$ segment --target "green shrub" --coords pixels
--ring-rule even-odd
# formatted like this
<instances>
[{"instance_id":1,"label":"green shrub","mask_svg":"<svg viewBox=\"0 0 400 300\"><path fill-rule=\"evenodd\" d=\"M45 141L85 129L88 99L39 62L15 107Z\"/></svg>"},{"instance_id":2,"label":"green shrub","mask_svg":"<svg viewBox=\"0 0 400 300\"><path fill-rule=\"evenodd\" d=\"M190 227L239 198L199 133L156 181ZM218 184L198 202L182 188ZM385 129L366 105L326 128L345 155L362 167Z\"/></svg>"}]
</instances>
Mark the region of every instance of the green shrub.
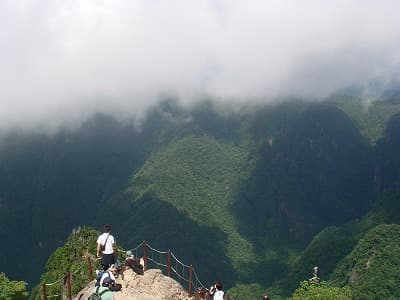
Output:
<instances>
[{"instance_id":1,"label":"green shrub","mask_svg":"<svg viewBox=\"0 0 400 300\"><path fill-rule=\"evenodd\" d=\"M307 281L300 282L300 287L297 289L289 300L351 300L352 296L351 291L349 287L345 287L341 288L332 286L323 281L318 283L315 283Z\"/></svg>"},{"instance_id":2,"label":"green shrub","mask_svg":"<svg viewBox=\"0 0 400 300\"><path fill-rule=\"evenodd\" d=\"M0 299L5 300L9 300L20 299L27 296L29 294L26 290L27 283L23 281L12 281L8 279L4 273L0 273Z\"/></svg>"}]
</instances>

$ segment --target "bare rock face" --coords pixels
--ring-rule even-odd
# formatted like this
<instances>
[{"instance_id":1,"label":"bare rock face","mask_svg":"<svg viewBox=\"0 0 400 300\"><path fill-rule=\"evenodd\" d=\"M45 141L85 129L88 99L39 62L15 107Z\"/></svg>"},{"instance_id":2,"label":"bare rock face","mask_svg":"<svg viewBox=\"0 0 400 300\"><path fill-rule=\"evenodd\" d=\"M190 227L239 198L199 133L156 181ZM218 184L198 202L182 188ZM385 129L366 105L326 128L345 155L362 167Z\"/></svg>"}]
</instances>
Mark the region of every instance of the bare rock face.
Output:
<instances>
[{"instance_id":1,"label":"bare rock face","mask_svg":"<svg viewBox=\"0 0 400 300\"><path fill-rule=\"evenodd\" d=\"M116 282L122 284L122 290L118 292L113 292L115 300L190 300L195 298L189 297L188 294L182 286L175 280L162 274L161 270L155 269L151 269L144 272L144 275L138 275L129 269L124 271L117 279ZM75 297L74 300L86 300L92 294L95 282L93 281Z\"/></svg>"}]
</instances>

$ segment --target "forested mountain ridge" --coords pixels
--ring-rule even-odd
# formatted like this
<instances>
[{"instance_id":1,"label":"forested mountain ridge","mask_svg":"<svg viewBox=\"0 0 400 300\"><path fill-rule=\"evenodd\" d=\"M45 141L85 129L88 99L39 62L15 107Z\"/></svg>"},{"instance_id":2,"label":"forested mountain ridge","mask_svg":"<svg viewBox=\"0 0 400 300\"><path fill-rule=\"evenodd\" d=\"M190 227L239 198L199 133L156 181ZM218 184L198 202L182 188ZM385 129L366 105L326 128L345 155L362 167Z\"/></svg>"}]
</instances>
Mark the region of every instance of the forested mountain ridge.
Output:
<instances>
[{"instance_id":1,"label":"forested mountain ridge","mask_svg":"<svg viewBox=\"0 0 400 300\"><path fill-rule=\"evenodd\" d=\"M400 227L396 224L383 224L375 227L366 233L349 255L340 263L331 277L332 281L339 285L348 285L352 288L353 294L355 299L384 299L397 298L400 296L400 292L397 279L399 278L400 274L398 267L400 260L399 250L400 234Z\"/></svg>"},{"instance_id":2,"label":"forested mountain ridge","mask_svg":"<svg viewBox=\"0 0 400 300\"><path fill-rule=\"evenodd\" d=\"M205 101L189 109L173 101L165 101L149 112L148 117L139 128L127 123L120 123L110 117L98 115L89 120L77 131L64 130L52 136L13 133L2 139L0 146L0 191L1 219L8 225L0 230L0 238L13 241L3 247L0 268L13 277L35 282L48 255L61 244L72 229L79 225L91 225L98 228L105 222L112 223L118 241L127 248L147 239L158 248L173 249L179 256L197 266L198 273L208 282L221 277L228 287L257 283L260 291L278 282L273 289L279 291L279 284L292 292L316 262L306 254L334 243L339 252L332 251L321 257L321 273L327 280L342 259L350 253L364 234L374 226L390 221L397 223L396 214L400 164L396 154L399 143L399 116L392 113L384 133L371 144L356 119L341 105L331 103L310 103L296 102L234 110ZM23 255L33 264L28 267L23 261L10 268L7 262Z\"/></svg>"}]
</instances>

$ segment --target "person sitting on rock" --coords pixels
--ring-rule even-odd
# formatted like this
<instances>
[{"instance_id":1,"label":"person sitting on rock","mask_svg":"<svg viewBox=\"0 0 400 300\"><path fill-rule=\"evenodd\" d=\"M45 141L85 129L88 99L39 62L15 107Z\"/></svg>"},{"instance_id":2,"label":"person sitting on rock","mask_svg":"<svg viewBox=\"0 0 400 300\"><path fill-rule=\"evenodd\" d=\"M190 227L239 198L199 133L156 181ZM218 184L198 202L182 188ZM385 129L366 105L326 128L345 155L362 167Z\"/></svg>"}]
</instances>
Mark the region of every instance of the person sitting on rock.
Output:
<instances>
[{"instance_id":1,"label":"person sitting on rock","mask_svg":"<svg viewBox=\"0 0 400 300\"><path fill-rule=\"evenodd\" d=\"M106 271L108 272L104 272L100 280L100 286L103 287L107 287L112 291L120 291L122 287L122 285L121 284L117 284L115 281L116 280L115 275L117 271L117 269L114 265L110 265L112 266Z\"/></svg>"},{"instance_id":2,"label":"person sitting on rock","mask_svg":"<svg viewBox=\"0 0 400 300\"><path fill-rule=\"evenodd\" d=\"M102 273L102 274L98 283L100 285L98 286L103 286L103 283L106 278L110 278L111 280L115 281L115 277L112 270L113 270L113 265L111 265L111 267L105 271L103 272Z\"/></svg>"},{"instance_id":3,"label":"person sitting on rock","mask_svg":"<svg viewBox=\"0 0 400 300\"><path fill-rule=\"evenodd\" d=\"M119 284L114 281L116 280L112 280L110 277L106 277L108 278L105 278L102 284L102 287L106 287L111 291L115 292L116 291L120 291L122 288L122 284Z\"/></svg>"},{"instance_id":4,"label":"person sitting on rock","mask_svg":"<svg viewBox=\"0 0 400 300\"><path fill-rule=\"evenodd\" d=\"M143 275L144 274L143 267L140 263L134 256L131 250L126 252L126 257L125 264L128 268L129 267L137 274Z\"/></svg>"}]
</instances>

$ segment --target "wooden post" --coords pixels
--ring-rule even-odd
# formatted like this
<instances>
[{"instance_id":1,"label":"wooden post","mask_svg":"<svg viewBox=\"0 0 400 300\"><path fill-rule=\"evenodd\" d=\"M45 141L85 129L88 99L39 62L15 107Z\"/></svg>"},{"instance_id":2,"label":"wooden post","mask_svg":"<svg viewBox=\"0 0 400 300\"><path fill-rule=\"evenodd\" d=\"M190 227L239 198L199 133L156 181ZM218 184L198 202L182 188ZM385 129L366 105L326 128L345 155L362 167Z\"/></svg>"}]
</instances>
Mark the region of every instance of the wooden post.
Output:
<instances>
[{"instance_id":1,"label":"wooden post","mask_svg":"<svg viewBox=\"0 0 400 300\"><path fill-rule=\"evenodd\" d=\"M193 267L194 266L190 265L189 274L189 281L188 283L189 287L188 285L189 297L193 296L192 295L192 281L193 271Z\"/></svg>"},{"instance_id":2,"label":"wooden post","mask_svg":"<svg viewBox=\"0 0 400 300\"><path fill-rule=\"evenodd\" d=\"M92 267L92 263L89 256L87 258L88 267L89 279L92 280L94 279L93 269Z\"/></svg>"},{"instance_id":3,"label":"wooden post","mask_svg":"<svg viewBox=\"0 0 400 300\"><path fill-rule=\"evenodd\" d=\"M167 273L170 278L171 276L171 259L172 255L171 254L171 250L168 250L167 265Z\"/></svg>"},{"instance_id":4,"label":"wooden post","mask_svg":"<svg viewBox=\"0 0 400 300\"><path fill-rule=\"evenodd\" d=\"M143 253L144 267L144 271L146 271L148 266L147 263L147 248L146 241L143 241Z\"/></svg>"},{"instance_id":5,"label":"wooden post","mask_svg":"<svg viewBox=\"0 0 400 300\"><path fill-rule=\"evenodd\" d=\"M71 277L70 272L67 272L66 279L67 290L67 294L68 300L72 300L72 294L71 281Z\"/></svg>"},{"instance_id":6,"label":"wooden post","mask_svg":"<svg viewBox=\"0 0 400 300\"><path fill-rule=\"evenodd\" d=\"M47 298L46 285L44 282L42 285L42 298L43 300L47 300Z\"/></svg>"}]
</instances>

